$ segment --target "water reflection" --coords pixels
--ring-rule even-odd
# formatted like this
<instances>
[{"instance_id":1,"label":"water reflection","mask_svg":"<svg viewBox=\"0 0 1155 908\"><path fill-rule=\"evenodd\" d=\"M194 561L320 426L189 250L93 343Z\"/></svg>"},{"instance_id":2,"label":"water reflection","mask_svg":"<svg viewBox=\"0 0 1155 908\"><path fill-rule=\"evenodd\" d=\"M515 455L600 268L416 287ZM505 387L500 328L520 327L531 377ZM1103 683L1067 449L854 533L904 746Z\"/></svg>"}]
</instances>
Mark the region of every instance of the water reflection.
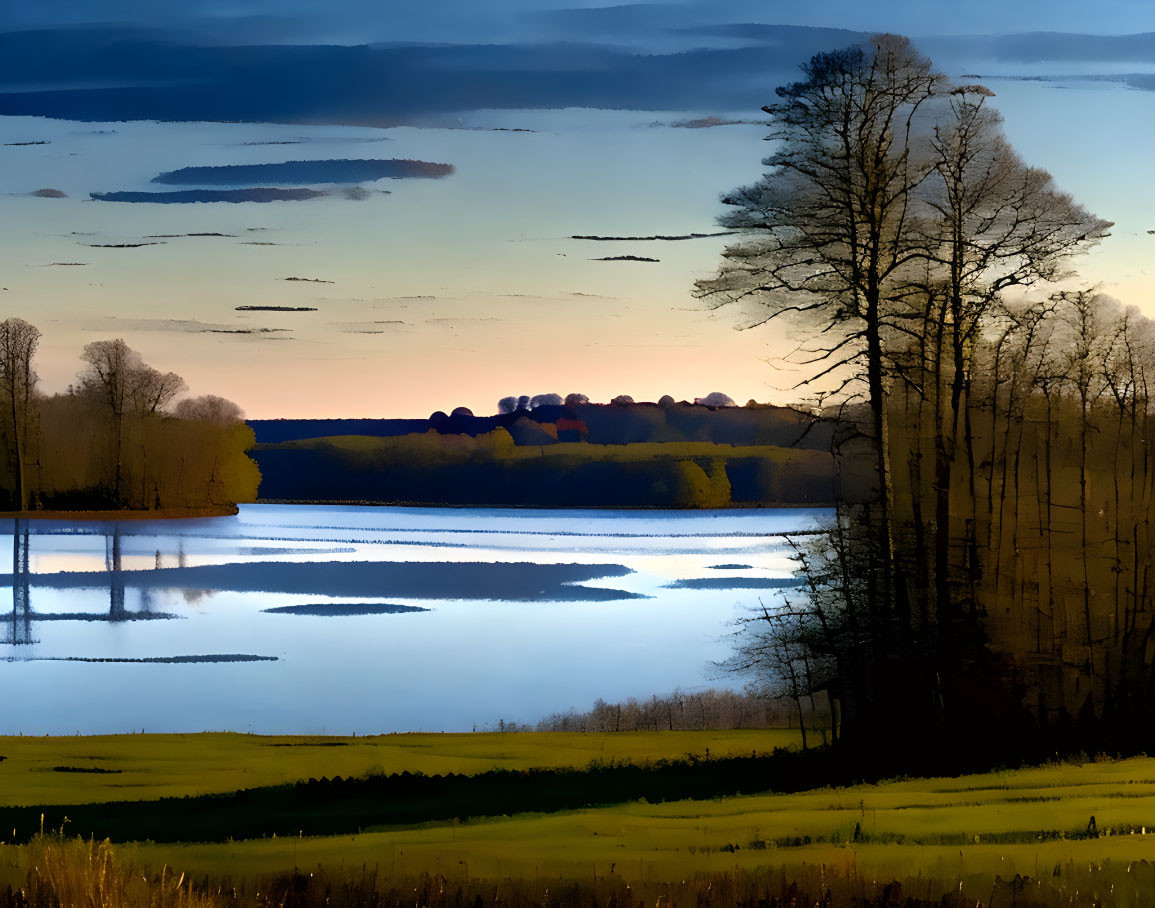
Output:
<instances>
[{"instance_id":1,"label":"water reflection","mask_svg":"<svg viewBox=\"0 0 1155 908\"><path fill-rule=\"evenodd\" d=\"M106 537L106 564L109 575L110 600L109 621L125 621L125 589L122 570L122 556L120 526L118 522L114 522L112 526L112 533Z\"/></svg>"},{"instance_id":2,"label":"water reflection","mask_svg":"<svg viewBox=\"0 0 1155 908\"><path fill-rule=\"evenodd\" d=\"M26 645L38 642L31 633L34 622L53 621L77 621L119 623L129 621L174 619L177 615L154 611L154 590L145 587L139 590L139 609L131 612L126 606L126 573L123 566L123 548L120 522L113 522L104 534L105 561L109 605L107 614L99 612L37 612L33 610L31 588L42 579L33 574L30 564L32 530L30 519L13 519L13 549L11 582L13 605L10 624L3 642L12 645ZM182 541L178 557L178 564L185 564ZM157 548L155 557L158 567L163 554ZM186 591L186 600L192 601L192 591Z\"/></svg>"},{"instance_id":3,"label":"water reflection","mask_svg":"<svg viewBox=\"0 0 1155 908\"><path fill-rule=\"evenodd\" d=\"M26 645L34 642L31 629L32 618L30 602L29 540L30 534L28 520L13 519L13 605L10 637L6 642L16 645Z\"/></svg>"},{"instance_id":4,"label":"water reflection","mask_svg":"<svg viewBox=\"0 0 1155 908\"><path fill-rule=\"evenodd\" d=\"M11 620L5 604L0 630L0 677L22 696L5 702L0 731L51 733L225 729L276 732L460 730L504 716L527 722L559 709L707 683L711 665L728 654L727 634L735 613L788 578L792 565L774 533L809 529L824 512L579 512L269 506L244 506L236 517L186 521L4 521L0 534L13 533L12 573L0 567L0 593L13 592ZM746 578L762 581L760 588L734 589ZM710 578L708 587L674 583Z\"/></svg>"}]
</instances>

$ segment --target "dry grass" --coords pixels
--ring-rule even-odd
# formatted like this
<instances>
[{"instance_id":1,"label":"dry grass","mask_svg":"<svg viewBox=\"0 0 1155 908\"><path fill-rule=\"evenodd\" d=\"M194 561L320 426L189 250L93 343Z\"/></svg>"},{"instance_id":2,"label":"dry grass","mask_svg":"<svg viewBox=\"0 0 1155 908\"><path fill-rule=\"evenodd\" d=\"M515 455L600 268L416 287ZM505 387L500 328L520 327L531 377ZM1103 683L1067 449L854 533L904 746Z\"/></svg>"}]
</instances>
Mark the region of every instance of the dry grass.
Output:
<instances>
[{"instance_id":1,"label":"dry grass","mask_svg":"<svg viewBox=\"0 0 1155 908\"><path fill-rule=\"evenodd\" d=\"M731 906L786 908L853 906L860 908L1051 908L1141 908L1155 892L1155 867L1145 862L1066 863L1060 873L1036 877L933 876L906 870L889 879L854 865L807 864L797 867L768 865L752 870L729 870L665 881L632 881L615 874L574 878L473 878L461 873L391 876L365 866L344 871L293 872L235 883L227 878L204 878L194 881L165 865L158 870L142 870L111 845L42 835L22 849L23 883L0 892L0 908L354 908L590 908L725 908Z\"/></svg>"},{"instance_id":2,"label":"dry grass","mask_svg":"<svg viewBox=\"0 0 1155 908\"><path fill-rule=\"evenodd\" d=\"M64 838L56 835L40 835L20 851L25 880L23 885L8 892L9 904L51 908L214 908L222 903L220 899L194 887L184 874L175 872L165 866L158 872L145 873L122 860L110 844Z\"/></svg>"}]
</instances>

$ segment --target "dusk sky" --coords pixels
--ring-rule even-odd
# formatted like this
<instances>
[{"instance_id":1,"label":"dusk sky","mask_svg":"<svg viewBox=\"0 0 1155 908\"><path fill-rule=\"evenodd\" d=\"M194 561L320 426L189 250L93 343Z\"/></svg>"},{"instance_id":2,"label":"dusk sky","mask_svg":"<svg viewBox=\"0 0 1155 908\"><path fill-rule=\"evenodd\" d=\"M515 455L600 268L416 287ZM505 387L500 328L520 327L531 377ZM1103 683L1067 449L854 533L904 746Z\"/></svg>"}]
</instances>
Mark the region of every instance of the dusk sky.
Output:
<instances>
[{"instance_id":1,"label":"dusk sky","mask_svg":"<svg viewBox=\"0 0 1155 908\"><path fill-rule=\"evenodd\" d=\"M1155 172L1155 7L1145 0L1098 3L873 3L687 2L624 6L521 0L471 2L58 0L43 4L9 4L0 10L0 294L3 314L26 317L44 331L38 369L46 392L67 388L85 342L121 335L154 365L183 374L194 392L230 396L252 417L420 416L461 405L489 414L503 395L581 392L601 401L626 392L638 399L691 398L721 390L737 400L791 400L799 374L777 360L796 342L778 326L739 331L752 313L709 309L691 295L694 279L711 274L727 238L590 240L572 237L677 237L715 232L720 193L758 177L767 148L761 105L816 51L848 45L879 29L910 34L948 75L977 74L994 90L1012 144L1096 214L1116 223L1112 236L1078 265L1084 280L1155 317Z\"/></svg>"}]
</instances>

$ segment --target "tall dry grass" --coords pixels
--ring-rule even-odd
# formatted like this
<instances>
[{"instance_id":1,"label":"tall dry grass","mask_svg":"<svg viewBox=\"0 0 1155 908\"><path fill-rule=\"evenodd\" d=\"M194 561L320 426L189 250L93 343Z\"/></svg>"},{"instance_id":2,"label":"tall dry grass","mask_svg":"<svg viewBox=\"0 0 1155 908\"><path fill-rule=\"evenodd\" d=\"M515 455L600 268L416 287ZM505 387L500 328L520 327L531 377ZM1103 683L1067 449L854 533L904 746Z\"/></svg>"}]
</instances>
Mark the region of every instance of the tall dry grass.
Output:
<instances>
[{"instance_id":1,"label":"tall dry grass","mask_svg":"<svg viewBox=\"0 0 1155 908\"><path fill-rule=\"evenodd\" d=\"M1068 863L1061 872L1038 879L1017 876L1009 881L972 876L951 881L923 877L914 866L904 880L883 880L858 871L854 866L837 869L814 864L788 870L769 865L759 870L718 873L669 882L631 882L613 874L590 879L467 879L428 874L411 878L384 877L374 868L364 867L337 875L319 869L245 881L203 879L195 882L166 866L157 871L132 866L111 844L41 834L18 850L25 883L0 891L0 908L490 908L807 908L931 908L1137 908L1155 903L1155 864Z\"/></svg>"},{"instance_id":2,"label":"tall dry grass","mask_svg":"<svg viewBox=\"0 0 1155 908\"><path fill-rule=\"evenodd\" d=\"M221 903L219 899L192 885L185 875L165 866L158 873L136 869L119 857L115 849L108 841L98 842L42 833L19 849L20 865L25 877L24 886L9 889L3 902L5 906L33 908L217 908Z\"/></svg>"}]
</instances>

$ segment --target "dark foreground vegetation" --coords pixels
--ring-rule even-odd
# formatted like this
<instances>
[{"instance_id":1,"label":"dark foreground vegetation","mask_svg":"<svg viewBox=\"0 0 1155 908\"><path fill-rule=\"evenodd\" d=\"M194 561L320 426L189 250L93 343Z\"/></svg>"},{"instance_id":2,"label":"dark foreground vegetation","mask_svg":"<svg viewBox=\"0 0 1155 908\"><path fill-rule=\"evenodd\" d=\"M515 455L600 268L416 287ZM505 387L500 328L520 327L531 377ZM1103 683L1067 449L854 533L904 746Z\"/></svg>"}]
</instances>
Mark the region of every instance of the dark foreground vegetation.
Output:
<instances>
[{"instance_id":1,"label":"dark foreground vegetation","mask_svg":"<svg viewBox=\"0 0 1155 908\"><path fill-rule=\"evenodd\" d=\"M990 908L1141 904L1137 897L1155 886L1155 866L1137 862L1123 866L1069 867L1067 877L1036 879L1022 876L970 884L911 875L885 882L854 869L817 866L788 871L771 868L694 875L678 882L629 880L613 872L587 879L471 879L465 874L399 877L386 874L376 865L334 874L319 868L243 881L191 877L175 868L140 870L110 845L40 834L27 849L23 882L0 889L0 908L59 908L75 904L100 908L338 908L485 908L498 905L514 908L630 908L718 905L739 908L798 908L802 906L880 908ZM1117 890L1135 898L1102 900Z\"/></svg>"},{"instance_id":2,"label":"dark foreground vegetation","mask_svg":"<svg viewBox=\"0 0 1155 908\"><path fill-rule=\"evenodd\" d=\"M722 689L708 689L701 691L676 691L642 700L632 698L620 703L609 703L599 698L588 711L572 710L550 715L532 724L501 721L498 725L486 730L512 732L572 732L602 734L647 731L692 731L770 728L801 728L804 749L807 741L807 727L825 742L829 729L829 708L820 695L803 704L802 719L797 715L797 705L784 698L769 698L750 691L743 693Z\"/></svg>"},{"instance_id":3,"label":"dark foreground vegetation","mask_svg":"<svg viewBox=\"0 0 1155 908\"><path fill-rule=\"evenodd\" d=\"M467 873L392 876L374 865L337 873L320 868L238 881L189 876L176 868L137 868L111 845L49 835L38 835L23 855L23 881L0 890L0 908L59 908L81 904L95 908L375 908L486 908L499 905L508 908L642 908L655 905L686 908L714 905L741 908L783 908L853 906L860 908L1057 908L1065 906L1141 905L1142 893L1155 890L1155 863L1067 865L1065 874L963 882L909 874L888 882L851 868L820 865L788 870L769 868L697 874L675 882L629 879L613 871L586 879L529 878L471 879Z\"/></svg>"},{"instance_id":4,"label":"dark foreground vegetation","mask_svg":"<svg viewBox=\"0 0 1155 908\"><path fill-rule=\"evenodd\" d=\"M64 394L46 395L40 391L34 363L41 332L22 319L10 318L0 323L0 442L5 454L0 459L0 507L14 511L165 510L172 513L217 513L255 497L260 474L245 453L253 438L237 405L213 395L175 400L188 388L179 376L154 369L120 339L86 344L76 382Z\"/></svg>"}]
</instances>

